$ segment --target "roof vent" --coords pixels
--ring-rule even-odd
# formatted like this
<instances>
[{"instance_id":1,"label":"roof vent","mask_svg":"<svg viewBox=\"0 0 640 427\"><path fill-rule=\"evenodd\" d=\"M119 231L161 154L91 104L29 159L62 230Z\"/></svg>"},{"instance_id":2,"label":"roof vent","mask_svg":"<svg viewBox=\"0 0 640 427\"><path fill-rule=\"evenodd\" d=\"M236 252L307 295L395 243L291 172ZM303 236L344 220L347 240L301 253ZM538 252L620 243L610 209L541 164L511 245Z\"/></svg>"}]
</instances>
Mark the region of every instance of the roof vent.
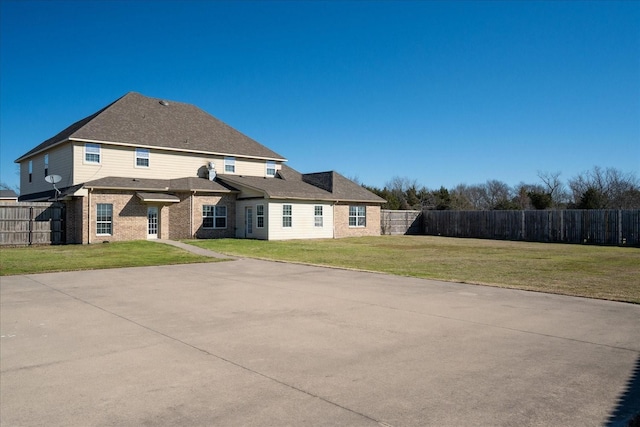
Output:
<instances>
[{"instance_id":1,"label":"roof vent","mask_svg":"<svg viewBox=\"0 0 640 427\"><path fill-rule=\"evenodd\" d=\"M169 104L169 102L165 100L160 100L159 103L164 106L168 106Z\"/></svg>"}]
</instances>

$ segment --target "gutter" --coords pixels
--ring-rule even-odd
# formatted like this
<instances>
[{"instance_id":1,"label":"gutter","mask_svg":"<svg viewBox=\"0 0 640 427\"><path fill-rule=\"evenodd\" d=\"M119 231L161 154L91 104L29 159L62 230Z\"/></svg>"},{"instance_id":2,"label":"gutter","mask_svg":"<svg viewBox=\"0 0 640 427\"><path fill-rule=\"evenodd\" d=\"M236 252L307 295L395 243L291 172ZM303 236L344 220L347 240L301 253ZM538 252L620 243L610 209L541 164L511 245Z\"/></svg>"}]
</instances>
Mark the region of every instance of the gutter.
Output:
<instances>
[{"instance_id":1,"label":"gutter","mask_svg":"<svg viewBox=\"0 0 640 427\"><path fill-rule=\"evenodd\" d=\"M153 192L164 191L169 191L169 187L157 188L159 187L151 188L145 188L123 187L119 187L87 186L84 187L90 190L96 189L103 190L122 190L145 191L149 191Z\"/></svg>"},{"instance_id":2,"label":"gutter","mask_svg":"<svg viewBox=\"0 0 640 427\"><path fill-rule=\"evenodd\" d=\"M30 153L29 152L26 154L15 160L14 163L19 163L25 160L43 152L49 150L62 144L67 142L71 142L69 138L67 138L42 148L40 150Z\"/></svg>"},{"instance_id":3,"label":"gutter","mask_svg":"<svg viewBox=\"0 0 640 427\"><path fill-rule=\"evenodd\" d=\"M91 194L92 190L90 187L88 190L88 206L87 224L88 236L87 243L91 245Z\"/></svg>"}]
</instances>

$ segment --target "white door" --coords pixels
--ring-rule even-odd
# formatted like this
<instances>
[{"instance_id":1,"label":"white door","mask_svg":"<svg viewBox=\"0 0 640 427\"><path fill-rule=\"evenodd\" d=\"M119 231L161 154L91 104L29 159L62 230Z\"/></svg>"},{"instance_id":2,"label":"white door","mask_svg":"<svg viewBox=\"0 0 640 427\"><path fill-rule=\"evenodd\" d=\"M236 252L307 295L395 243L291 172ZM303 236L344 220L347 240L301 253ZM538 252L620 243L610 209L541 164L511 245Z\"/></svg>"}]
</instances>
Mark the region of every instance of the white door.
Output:
<instances>
[{"instance_id":1,"label":"white door","mask_svg":"<svg viewBox=\"0 0 640 427\"><path fill-rule=\"evenodd\" d=\"M147 239L158 239L158 207L148 207L148 211L147 215L148 219L148 230Z\"/></svg>"},{"instance_id":2,"label":"white door","mask_svg":"<svg viewBox=\"0 0 640 427\"><path fill-rule=\"evenodd\" d=\"M252 207L246 207L245 210L245 220L246 224L245 237L247 237L252 236L253 232L253 216L252 211L253 213Z\"/></svg>"}]
</instances>

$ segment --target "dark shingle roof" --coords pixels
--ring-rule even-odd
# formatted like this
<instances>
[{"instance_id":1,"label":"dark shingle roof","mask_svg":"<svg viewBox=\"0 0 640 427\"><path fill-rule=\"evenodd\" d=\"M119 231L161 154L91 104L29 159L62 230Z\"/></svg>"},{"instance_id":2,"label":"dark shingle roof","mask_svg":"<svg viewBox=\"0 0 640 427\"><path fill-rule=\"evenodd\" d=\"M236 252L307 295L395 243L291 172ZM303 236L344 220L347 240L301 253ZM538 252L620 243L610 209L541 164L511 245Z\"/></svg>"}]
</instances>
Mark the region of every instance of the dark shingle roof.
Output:
<instances>
[{"instance_id":1,"label":"dark shingle roof","mask_svg":"<svg viewBox=\"0 0 640 427\"><path fill-rule=\"evenodd\" d=\"M283 157L207 113L194 105L172 101L165 102L155 98L147 97L135 92L130 92L101 110L73 124L20 157L18 161L47 148L70 139L88 140L193 151L243 157L254 157L285 161Z\"/></svg>"},{"instance_id":2,"label":"dark shingle roof","mask_svg":"<svg viewBox=\"0 0 640 427\"><path fill-rule=\"evenodd\" d=\"M221 183L216 181L211 181L203 178L191 177L176 179L149 179L118 177L106 177L85 183L84 187L89 188L112 189L120 189L144 191L191 191L220 192L229 193L237 190Z\"/></svg>"},{"instance_id":3,"label":"dark shingle roof","mask_svg":"<svg viewBox=\"0 0 640 427\"><path fill-rule=\"evenodd\" d=\"M7 189L0 189L0 199L17 199L18 196L17 195L15 192L15 191Z\"/></svg>"},{"instance_id":4,"label":"dark shingle roof","mask_svg":"<svg viewBox=\"0 0 640 427\"><path fill-rule=\"evenodd\" d=\"M283 165L276 178L270 178L228 175L223 174L217 175L219 179L233 186L240 187L244 186L264 193L267 197L272 198L350 202L379 203L384 203L385 200L372 193L359 185L335 172L325 172L313 174L302 174L287 166Z\"/></svg>"}]
</instances>

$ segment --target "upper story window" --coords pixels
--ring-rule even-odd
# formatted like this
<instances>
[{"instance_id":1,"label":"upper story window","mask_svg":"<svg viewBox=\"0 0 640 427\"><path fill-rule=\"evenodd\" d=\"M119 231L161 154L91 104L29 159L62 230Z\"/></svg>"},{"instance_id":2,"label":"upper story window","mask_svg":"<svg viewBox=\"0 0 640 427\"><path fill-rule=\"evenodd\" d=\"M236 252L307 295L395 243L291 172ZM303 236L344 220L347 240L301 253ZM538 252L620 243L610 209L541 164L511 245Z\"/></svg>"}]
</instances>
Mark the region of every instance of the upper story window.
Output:
<instances>
[{"instance_id":1,"label":"upper story window","mask_svg":"<svg viewBox=\"0 0 640 427\"><path fill-rule=\"evenodd\" d=\"M224 162L224 167L225 173L235 173L235 157L225 157Z\"/></svg>"},{"instance_id":2,"label":"upper story window","mask_svg":"<svg viewBox=\"0 0 640 427\"><path fill-rule=\"evenodd\" d=\"M323 207L324 206L318 205L314 207L314 223L315 227L323 227Z\"/></svg>"},{"instance_id":3,"label":"upper story window","mask_svg":"<svg viewBox=\"0 0 640 427\"><path fill-rule=\"evenodd\" d=\"M150 153L148 149L136 148L135 155L136 162L135 166L138 167L144 168L148 168L150 165L149 160L150 162Z\"/></svg>"},{"instance_id":4,"label":"upper story window","mask_svg":"<svg viewBox=\"0 0 640 427\"><path fill-rule=\"evenodd\" d=\"M44 173L45 177L49 175L49 156L50 155L46 154L44 156Z\"/></svg>"},{"instance_id":5,"label":"upper story window","mask_svg":"<svg viewBox=\"0 0 640 427\"><path fill-rule=\"evenodd\" d=\"M266 176L270 177L274 177L276 173L276 165L274 161L267 161L266 164Z\"/></svg>"},{"instance_id":6,"label":"upper story window","mask_svg":"<svg viewBox=\"0 0 640 427\"><path fill-rule=\"evenodd\" d=\"M85 153L85 163L100 164L101 162L101 146L98 144L89 143L85 143L84 151Z\"/></svg>"},{"instance_id":7,"label":"upper story window","mask_svg":"<svg viewBox=\"0 0 640 427\"><path fill-rule=\"evenodd\" d=\"M264 205L258 205L257 204L256 209L257 228L263 228L264 226Z\"/></svg>"},{"instance_id":8,"label":"upper story window","mask_svg":"<svg viewBox=\"0 0 640 427\"><path fill-rule=\"evenodd\" d=\"M29 160L28 165L28 182L30 183L32 182L33 164L32 160Z\"/></svg>"},{"instance_id":9,"label":"upper story window","mask_svg":"<svg viewBox=\"0 0 640 427\"><path fill-rule=\"evenodd\" d=\"M349 227L366 227L366 206L349 206Z\"/></svg>"},{"instance_id":10,"label":"upper story window","mask_svg":"<svg viewBox=\"0 0 640 427\"><path fill-rule=\"evenodd\" d=\"M286 205L283 205L283 214L282 219L283 221L282 226L285 227L292 227L292 205L288 204L284 204Z\"/></svg>"}]
</instances>

